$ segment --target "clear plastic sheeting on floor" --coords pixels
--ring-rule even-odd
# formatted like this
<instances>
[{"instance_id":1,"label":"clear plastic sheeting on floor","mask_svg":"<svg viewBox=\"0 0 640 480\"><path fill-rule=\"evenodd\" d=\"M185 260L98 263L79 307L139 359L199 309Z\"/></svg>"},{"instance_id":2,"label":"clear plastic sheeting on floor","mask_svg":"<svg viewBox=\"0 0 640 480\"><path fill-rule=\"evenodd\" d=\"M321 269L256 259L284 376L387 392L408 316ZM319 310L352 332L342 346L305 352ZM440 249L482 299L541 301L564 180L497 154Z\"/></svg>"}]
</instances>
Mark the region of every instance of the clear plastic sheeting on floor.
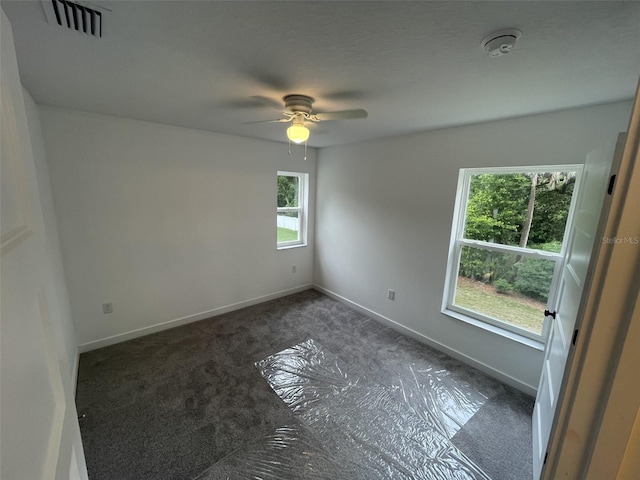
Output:
<instances>
[{"instance_id":1,"label":"clear plastic sheeting on floor","mask_svg":"<svg viewBox=\"0 0 640 480\"><path fill-rule=\"evenodd\" d=\"M196 480L280 479L313 480L336 479L355 480L396 479L452 480L489 479L487 475L452 444L450 439L487 399L471 387L453 378L446 370L412 365L385 371L385 377L393 379L391 385L383 386L363 376L352 376L338 357L312 339L259 361L256 365L272 388L297 416L301 424L284 426L225 457L199 476Z\"/></svg>"},{"instance_id":2,"label":"clear plastic sheeting on floor","mask_svg":"<svg viewBox=\"0 0 640 480\"><path fill-rule=\"evenodd\" d=\"M407 406L416 415L435 428L440 433L450 439L457 433L460 429L480 408L487 401L487 397L469 385L456 379L445 369L439 369L432 367L421 368L412 365L399 368L389 376L394 381L390 388L396 399Z\"/></svg>"},{"instance_id":3,"label":"clear plastic sheeting on floor","mask_svg":"<svg viewBox=\"0 0 640 480\"><path fill-rule=\"evenodd\" d=\"M368 480L356 465L349 462L342 464L328 452L311 432L301 425L279 427L274 433L261 438L251 444L236 451L219 461L193 480L245 480L249 479L264 480L334 480L339 479Z\"/></svg>"},{"instance_id":4,"label":"clear plastic sheeting on floor","mask_svg":"<svg viewBox=\"0 0 640 480\"><path fill-rule=\"evenodd\" d=\"M414 371L415 389L408 381L391 390L362 376L351 376L338 357L311 339L258 362L257 367L274 390L299 418L326 453L329 463L344 466L356 464L358 473L356 478L379 479L488 479L489 477L450 442L450 437L481 403L482 396L475 397L459 388L440 371ZM307 478L282 475L274 472L272 478ZM331 478L355 478L343 470L340 475ZM249 478L271 478L260 472ZM427 413L425 409L446 410ZM424 376L425 383L421 384L419 376Z\"/></svg>"}]
</instances>

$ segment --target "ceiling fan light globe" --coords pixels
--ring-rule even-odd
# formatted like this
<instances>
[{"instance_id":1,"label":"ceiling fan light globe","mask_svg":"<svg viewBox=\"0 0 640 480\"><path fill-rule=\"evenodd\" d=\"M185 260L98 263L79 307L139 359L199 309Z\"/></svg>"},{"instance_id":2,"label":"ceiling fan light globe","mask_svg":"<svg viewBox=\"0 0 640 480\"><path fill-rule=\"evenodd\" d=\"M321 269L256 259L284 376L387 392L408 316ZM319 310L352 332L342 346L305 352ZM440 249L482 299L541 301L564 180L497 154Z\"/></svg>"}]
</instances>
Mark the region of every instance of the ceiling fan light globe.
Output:
<instances>
[{"instance_id":1,"label":"ceiling fan light globe","mask_svg":"<svg viewBox=\"0 0 640 480\"><path fill-rule=\"evenodd\" d=\"M291 125L287 130L287 135L288 139L294 143L299 144L307 141L310 133L308 128L303 125Z\"/></svg>"}]
</instances>

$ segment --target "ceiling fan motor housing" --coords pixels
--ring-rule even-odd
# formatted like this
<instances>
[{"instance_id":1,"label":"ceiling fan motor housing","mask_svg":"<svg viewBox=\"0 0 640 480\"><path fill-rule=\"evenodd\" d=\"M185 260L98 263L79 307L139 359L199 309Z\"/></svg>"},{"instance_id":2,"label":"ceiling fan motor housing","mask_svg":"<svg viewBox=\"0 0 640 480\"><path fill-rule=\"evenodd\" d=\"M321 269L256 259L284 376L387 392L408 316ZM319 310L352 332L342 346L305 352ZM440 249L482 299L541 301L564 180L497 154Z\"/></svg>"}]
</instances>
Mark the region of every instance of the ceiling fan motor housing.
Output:
<instances>
[{"instance_id":1,"label":"ceiling fan motor housing","mask_svg":"<svg viewBox=\"0 0 640 480\"><path fill-rule=\"evenodd\" d=\"M293 94L287 95L283 98L286 110L295 113L299 112L308 114L311 112L314 99L308 96L299 94Z\"/></svg>"}]
</instances>

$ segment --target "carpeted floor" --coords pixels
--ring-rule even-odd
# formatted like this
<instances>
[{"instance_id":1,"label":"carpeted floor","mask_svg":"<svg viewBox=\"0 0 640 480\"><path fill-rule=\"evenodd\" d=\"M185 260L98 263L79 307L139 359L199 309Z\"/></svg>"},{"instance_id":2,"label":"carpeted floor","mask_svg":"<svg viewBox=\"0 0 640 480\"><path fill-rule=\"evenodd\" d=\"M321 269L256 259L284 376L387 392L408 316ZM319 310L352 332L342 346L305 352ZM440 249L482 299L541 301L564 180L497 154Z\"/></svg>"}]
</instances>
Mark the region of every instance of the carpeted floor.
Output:
<instances>
[{"instance_id":1,"label":"carpeted floor","mask_svg":"<svg viewBox=\"0 0 640 480\"><path fill-rule=\"evenodd\" d=\"M533 399L447 356L398 333L313 290L307 291L81 355L76 399L79 414L85 453L91 480L226 478L242 478L229 476L229 470L273 445L273 439L291 438L291 432L305 431L303 452L327 451L331 454L314 468L328 468L335 455L321 436L280 398L255 364L311 339L336 357L351 378L366 379L366 385L375 385L399 411L396 418L411 418L411 425L433 425L444 439L493 480L531 479L531 417ZM308 478L294 473L290 478ZM408 472L404 478L419 478ZM317 478L337 478L328 474ZM346 472L341 478L351 478Z\"/></svg>"}]
</instances>

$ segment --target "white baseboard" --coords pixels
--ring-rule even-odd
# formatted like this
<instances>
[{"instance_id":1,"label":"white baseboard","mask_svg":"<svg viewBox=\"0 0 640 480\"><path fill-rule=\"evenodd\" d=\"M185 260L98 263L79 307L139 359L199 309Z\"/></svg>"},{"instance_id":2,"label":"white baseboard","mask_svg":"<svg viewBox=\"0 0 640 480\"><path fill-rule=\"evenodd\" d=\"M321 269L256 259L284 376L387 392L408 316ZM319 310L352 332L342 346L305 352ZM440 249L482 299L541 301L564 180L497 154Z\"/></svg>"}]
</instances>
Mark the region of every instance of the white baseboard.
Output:
<instances>
[{"instance_id":1,"label":"white baseboard","mask_svg":"<svg viewBox=\"0 0 640 480\"><path fill-rule=\"evenodd\" d=\"M451 356L519 390L532 396L536 396L536 388L521 381L505 373L449 347L395 321L363 306L317 284L306 284L300 286L228 305L196 314L183 317L82 344L78 346L78 354L75 360L72 370L74 390L77 382L79 360L79 354L154 333L197 321L202 320L243 308L313 288L320 292L345 304L359 312L404 334Z\"/></svg>"},{"instance_id":2,"label":"white baseboard","mask_svg":"<svg viewBox=\"0 0 640 480\"><path fill-rule=\"evenodd\" d=\"M340 295L319 285L314 284L313 288L369 317L415 339L455 358L467 364L508 385L534 397L536 396L536 388L488 365L432 339L414 330L396 322Z\"/></svg>"},{"instance_id":3,"label":"white baseboard","mask_svg":"<svg viewBox=\"0 0 640 480\"><path fill-rule=\"evenodd\" d=\"M100 348L172 328L197 321L202 320L271 300L282 297L313 288L313 284L306 284L300 286L266 295L216 308L211 310L167 321L157 324L104 338L78 345L78 349L79 353L83 353Z\"/></svg>"}]
</instances>

